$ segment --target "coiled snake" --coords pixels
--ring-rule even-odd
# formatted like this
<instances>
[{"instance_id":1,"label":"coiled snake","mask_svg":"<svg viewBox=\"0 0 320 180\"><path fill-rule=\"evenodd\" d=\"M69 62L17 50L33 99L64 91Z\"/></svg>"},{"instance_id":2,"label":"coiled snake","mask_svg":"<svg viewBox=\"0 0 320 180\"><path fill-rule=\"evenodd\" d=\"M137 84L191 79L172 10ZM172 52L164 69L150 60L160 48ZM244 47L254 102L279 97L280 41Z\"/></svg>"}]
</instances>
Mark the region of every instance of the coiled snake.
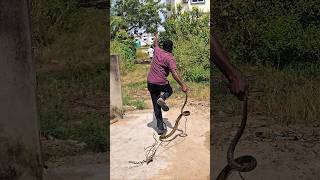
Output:
<instances>
[{"instance_id":1,"label":"coiled snake","mask_svg":"<svg viewBox=\"0 0 320 180\"><path fill-rule=\"evenodd\" d=\"M230 175L231 171L246 172L247 172L251 171L255 169L257 165L257 161L254 157L249 155L241 156L235 159L234 158L234 154L235 148L243 133L246 126L248 110L247 111L248 101L248 95L245 95L243 103L243 109L242 120L239 128L228 149L227 155L228 165L221 171L216 179L217 180L226 180L229 175Z\"/></svg>"},{"instance_id":2,"label":"coiled snake","mask_svg":"<svg viewBox=\"0 0 320 180\"><path fill-rule=\"evenodd\" d=\"M185 93L185 100L183 106L181 108L181 112L177 119L176 118L175 124L173 128L170 133L161 135L159 138L160 141L165 142L171 141L175 139L175 138L179 136L181 137L185 137L188 135L186 134L182 131L182 132L176 135L172 138L169 141L168 138L171 137L178 129L179 123L182 117L184 116L188 116L190 115L190 111L183 111L185 106L187 102L187 97L188 99L187 93Z\"/></svg>"},{"instance_id":3,"label":"coiled snake","mask_svg":"<svg viewBox=\"0 0 320 180\"><path fill-rule=\"evenodd\" d=\"M135 164L137 165L141 165L145 163L148 164L153 161L153 157L154 157L157 150L162 143L166 142L170 142L177 138L178 136L182 137L186 137L187 135L185 132L185 131L178 129L179 123L182 117L185 117L190 115L190 111L184 111L184 108L187 102L188 96L186 92L185 95L185 100L183 105L181 108L181 112L177 119L176 118L175 124L170 133L161 135L159 138L160 143L158 143L154 133L154 137L155 143L145 148L146 154L146 159L141 161L129 161L129 163ZM181 132L177 134L174 137L170 138L177 130Z\"/></svg>"}]
</instances>

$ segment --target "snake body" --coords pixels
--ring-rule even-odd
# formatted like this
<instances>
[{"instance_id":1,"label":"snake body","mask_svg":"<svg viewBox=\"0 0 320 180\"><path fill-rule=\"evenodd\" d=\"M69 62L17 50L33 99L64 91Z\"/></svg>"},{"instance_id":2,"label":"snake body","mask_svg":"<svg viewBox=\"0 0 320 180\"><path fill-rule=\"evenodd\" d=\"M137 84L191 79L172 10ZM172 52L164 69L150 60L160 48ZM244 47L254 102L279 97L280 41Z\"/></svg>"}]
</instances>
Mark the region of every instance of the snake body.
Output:
<instances>
[{"instance_id":1,"label":"snake body","mask_svg":"<svg viewBox=\"0 0 320 180\"><path fill-rule=\"evenodd\" d=\"M139 166L145 163L148 164L153 161L153 159L160 145L164 142L168 142L172 141L179 136L181 137L185 137L188 135L182 130L178 129L179 123L182 117L191 115L190 114L190 111L184 111L184 108L187 102L188 97L186 92L185 99L183 106L181 108L181 112L177 119L176 118L175 124L170 133L161 135L159 138L160 143L159 144L154 134L155 143L150 146L149 145L146 149L145 147L146 155L146 159L141 161L129 161L129 163ZM174 137L170 138L177 130L181 132L181 133L175 135Z\"/></svg>"},{"instance_id":2,"label":"snake body","mask_svg":"<svg viewBox=\"0 0 320 180\"><path fill-rule=\"evenodd\" d=\"M235 159L234 158L234 154L235 148L241 137L243 133L246 126L248 110L247 111L248 102L248 98L249 97L245 96L243 107L243 111L242 120L239 128L228 149L227 155L228 165L221 171L216 179L217 180L226 180L232 171L244 172L248 172L253 170L255 169L257 165L257 161L254 157L249 155L241 156Z\"/></svg>"},{"instance_id":3,"label":"snake body","mask_svg":"<svg viewBox=\"0 0 320 180\"><path fill-rule=\"evenodd\" d=\"M177 119L176 118L175 124L173 128L170 133L161 135L159 138L160 141L165 142L171 141L177 137L180 136L184 137L187 135L182 132L183 133L178 134L171 139L169 141L168 138L171 137L178 129L179 123L182 117L184 116L188 116L190 115L190 111L183 111L188 99L187 92L185 95L185 100L183 106L181 108L181 112Z\"/></svg>"}]
</instances>

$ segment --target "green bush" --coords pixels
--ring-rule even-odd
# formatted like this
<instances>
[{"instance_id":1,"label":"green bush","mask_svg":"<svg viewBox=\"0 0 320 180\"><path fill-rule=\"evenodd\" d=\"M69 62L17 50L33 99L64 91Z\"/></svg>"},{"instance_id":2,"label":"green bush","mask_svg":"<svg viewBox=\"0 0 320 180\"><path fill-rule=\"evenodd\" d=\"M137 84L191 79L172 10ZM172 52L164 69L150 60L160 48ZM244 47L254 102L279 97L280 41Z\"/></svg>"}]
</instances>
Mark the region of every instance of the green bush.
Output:
<instances>
[{"instance_id":1,"label":"green bush","mask_svg":"<svg viewBox=\"0 0 320 180\"><path fill-rule=\"evenodd\" d=\"M209 50L210 46L206 40L198 37L189 36L188 38L181 38L174 40L174 56L177 62L178 68L180 70L181 74L185 80L189 81L198 82L209 82L210 74L210 65L209 60L210 52Z\"/></svg>"},{"instance_id":2,"label":"green bush","mask_svg":"<svg viewBox=\"0 0 320 180\"><path fill-rule=\"evenodd\" d=\"M220 38L230 51L230 55L235 62L240 63L263 64L263 65L270 64L278 68L282 68L295 62L311 62L318 61L320 56L320 3L316 0L307 1L303 0L291 1L287 0L281 1L262 1L228 0L226 1L216 1L215 5L212 10L214 16L217 21L217 27L215 30L221 38Z\"/></svg>"},{"instance_id":3,"label":"green bush","mask_svg":"<svg viewBox=\"0 0 320 180\"><path fill-rule=\"evenodd\" d=\"M132 43L128 40L113 40L115 41L111 41L110 47L110 51L112 54L116 54L119 55L120 59L120 65L121 73L124 74L134 68L134 61L135 55L136 53Z\"/></svg>"},{"instance_id":4,"label":"green bush","mask_svg":"<svg viewBox=\"0 0 320 180\"><path fill-rule=\"evenodd\" d=\"M84 106L81 106L82 111L80 112L76 109L81 105L74 103L74 99L79 98L85 101L89 97L93 99L101 99L101 95L105 99L105 94L108 90L108 82L105 76L108 74L107 69L104 65L101 66L97 65L94 67L89 67L87 66L82 69L70 69L66 71L50 72L42 72L37 74L37 96L41 129L42 134L46 136L52 136L59 139L72 139L87 143L88 150L97 151L105 151L107 144L106 140L108 123L105 116L98 112Z\"/></svg>"},{"instance_id":5,"label":"green bush","mask_svg":"<svg viewBox=\"0 0 320 180\"><path fill-rule=\"evenodd\" d=\"M209 14L201 13L198 9L194 8L192 11L188 11L182 14L181 12L174 13L171 17L167 17L165 22L164 27L166 31L160 34L160 41L166 39L170 39L174 42L174 47L173 54L176 59L178 66L183 78L188 81L199 82L209 82L210 74L210 62L209 64L210 48L209 41L210 29L208 25L209 21Z\"/></svg>"},{"instance_id":6,"label":"green bush","mask_svg":"<svg viewBox=\"0 0 320 180\"><path fill-rule=\"evenodd\" d=\"M82 115L82 120L80 125L75 130L76 139L86 143L86 148L93 151L98 152L104 152L108 149L107 143L108 145L107 138L109 125L108 121L102 120L100 118L98 114L89 114L85 115Z\"/></svg>"}]
</instances>

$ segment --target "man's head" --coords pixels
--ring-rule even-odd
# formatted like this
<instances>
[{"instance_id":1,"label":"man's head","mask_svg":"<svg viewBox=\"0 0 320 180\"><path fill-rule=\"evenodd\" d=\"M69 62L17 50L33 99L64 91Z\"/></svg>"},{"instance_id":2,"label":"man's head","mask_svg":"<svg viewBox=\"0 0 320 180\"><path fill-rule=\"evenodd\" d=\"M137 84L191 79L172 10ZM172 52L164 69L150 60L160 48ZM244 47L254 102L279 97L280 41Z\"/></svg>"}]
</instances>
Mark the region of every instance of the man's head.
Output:
<instances>
[{"instance_id":1,"label":"man's head","mask_svg":"<svg viewBox=\"0 0 320 180\"><path fill-rule=\"evenodd\" d=\"M173 47L173 42L170 40L167 40L163 41L163 49L168 52L172 53Z\"/></svg>"}]
</instances>

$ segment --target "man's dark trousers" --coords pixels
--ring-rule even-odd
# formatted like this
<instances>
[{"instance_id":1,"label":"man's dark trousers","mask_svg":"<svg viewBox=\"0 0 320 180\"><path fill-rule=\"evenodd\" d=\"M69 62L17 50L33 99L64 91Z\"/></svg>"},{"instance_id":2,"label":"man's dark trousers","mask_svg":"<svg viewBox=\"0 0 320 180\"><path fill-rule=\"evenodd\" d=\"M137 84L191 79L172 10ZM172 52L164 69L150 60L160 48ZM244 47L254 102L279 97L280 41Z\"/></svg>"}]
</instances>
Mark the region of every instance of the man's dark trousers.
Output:
<instances>
[{"instance_id":1,"label":"man's dark trousers","mask_svg":"<svg viewBox=\"0 0 320 180\"><path fill-rule=\"evenodd\" d=\"M165 85L158 85L150 83L148 83L148 89L150 93L153 105L154 111L155 116L157 120L157 126L160 131L164 130L163 120L162 117L162 113L160 105L157 104L157 100L161 97L164 101L165 100L170 97L173 92L173 91L169 83ZM161 93L161 92L163 92L162 96Z\"/></svg>"}]
</instances>

